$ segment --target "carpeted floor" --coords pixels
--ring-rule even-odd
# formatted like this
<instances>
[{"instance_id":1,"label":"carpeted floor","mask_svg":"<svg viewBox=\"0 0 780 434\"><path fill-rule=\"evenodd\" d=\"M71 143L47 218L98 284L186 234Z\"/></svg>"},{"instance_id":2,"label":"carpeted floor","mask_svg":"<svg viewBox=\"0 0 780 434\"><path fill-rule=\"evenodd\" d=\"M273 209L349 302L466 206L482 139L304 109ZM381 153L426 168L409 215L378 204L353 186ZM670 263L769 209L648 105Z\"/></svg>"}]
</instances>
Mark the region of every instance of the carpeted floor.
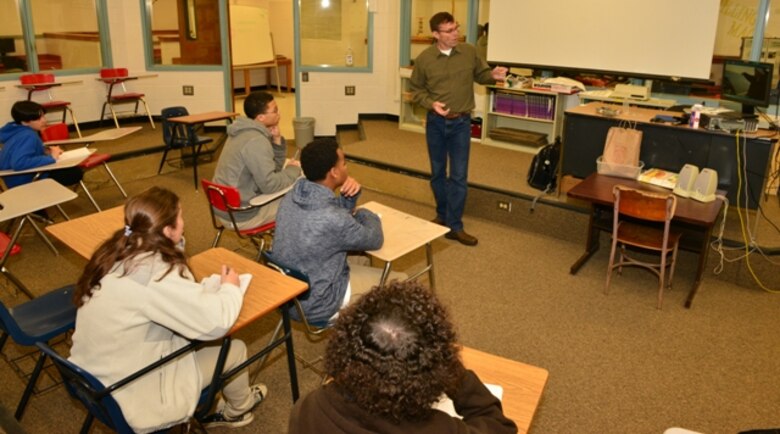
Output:
<instances>
[{"instance_id":1,"label":"carpeted floor","mask_svg":"<svg viewBox=\"0 0 780 434\"><path fill-rule=\"evenodd\" d=\"M610 295L603 294L607 254L604 248L574 277L567 270L581 252L587 216L558 206L542 206L525 226L501 223L471 214L466 217L466 226L481 238L478 246L471 249L442 238L434 242L438 294L449 307L463 344L550 370L550 376L530 432L535 433L662 433L667 427L678 426L705 433L735 433L742 430L780 426L780 394L777 385L780 374L780 314L780 297L753 287L739 286L707 273L692 310L682 307L696 266L694 255L682 252L673 290L667 293L663 310L655 309L656 285L651 274L629 269L615 279ZM158 177L159 152L112 163L112 168L130 195L156 184L173 189L182 197L188 253L193 254L209 248L214 234L203 194L192 187L192 169L167 166ZM59 243L60 256L54 256L29 229L21 240L23 251L7 264L36 294L74 282L85 261ZM291 403L286 363L277 352L257 377L269 386L270 396L255 412L256 422L233 433L285 433ZM33 398L21 425L30 433L77 433L85 411L60 388ZM422 217L432 216L432 206L389 194L394 186L388 185L382 191L366 190L361 201L375 200ZM25 385L6 364L0 362L0 405L14 409ZM88 175L98 202L105 208L123 203L120 194L98 169ZM278 318L272 315L241 331L240 336L253 349L264 345ZM111 144L114 153L124 146L135 149L160 144L159 132L145 131L122 143ZM324 348L323 342L309 342L299 329L294 336L296 351L306 358L315 358ZM506 179L518 169L501 158L492 162L504 172L487 174L508 187L520 182ZM82 195L64 207L72 218L95 211ZM424 251L418 250L397 263L397 269L412 271L424 262ZM0 299L9 306L25 301L0 277ZM387 138L397 138L394 150L414 145L416 138L397 130L387 132ZM319 377L299 367L302 394L318 386ZM252 255L251 246L243 246L226 233L222 245ZM776 264L761 277L775 288L780 287ZM201 176L211 177L215 163L204 163L199 167ZM3 353L16 355L24 349L9 343ZM428 165L419 154L411 158L413 164ZM348 154L366 144L345 144ZM351 162L350 170L359 174L359 165ZM98 424L92 433L109 432ZM743 260L733 266L746 272Z\"/></svg>"}]
</instances>

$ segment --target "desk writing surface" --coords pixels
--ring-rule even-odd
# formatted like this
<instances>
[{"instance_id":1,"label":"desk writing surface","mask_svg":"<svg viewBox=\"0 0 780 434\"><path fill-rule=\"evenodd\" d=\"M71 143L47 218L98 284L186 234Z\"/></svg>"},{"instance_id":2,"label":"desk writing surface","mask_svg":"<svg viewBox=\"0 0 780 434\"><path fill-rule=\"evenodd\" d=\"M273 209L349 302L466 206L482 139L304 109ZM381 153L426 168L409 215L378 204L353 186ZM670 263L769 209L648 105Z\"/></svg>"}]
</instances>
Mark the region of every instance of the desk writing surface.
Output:
<instances>
[{"instance_id":1,"label":"desk writing surface","mask_svg":"<svg viewBox=\"0 0 780 434\"><path fill-rule=\"evenodd\" d=\"M128 127L112 128L104 130L88 136L69 138L71 139L54 140L45 142L46 146L59 145L64 145L88 143L107 141L118 139L143 129L139 126Z\"/></svg>"},{"instance_id":2,"label":"desk writing surface","mask_svg":"<svg viewBox=\"0 0 780 434\"><path fill-rule=\"evenodd\" d=\"M366 252L381 260L390 262L436 239L449 232L449 228L431 222L426 220L403 212L373 201L359 206L380 215L384 237L384 244L380 249Z\"/></svg>"},{"instance_id":3,"label":"desk writing surface","mask_svg":"<svg viewBox=\"0 0 780 434\"><path fill-rule=\"evenodd\" d=\"M225 264L236 270L238 274L251 273L253 277L247 290L238 319L229 333L233 333L261 317L273 311L288 301L305 291L308 287L304 282L284 275L272 269L224 248L212 248L190 258L189 262L197 281L212 274L221 272L221 266Z\"/></svg>"},{"instance_id":4,"label":"desk writing surface","mask_svg":"<svg viewBox=\"0 0 780 434\"><path fill-rule=\"evenodd\" d=\"M197 124L234 118L240 115L235 112L213 111L204 113L169 118L168 121L173 122L187 124Z\"/></svg>"},{"instance_id":5,"label":"desk writing surface","mask_svg":"<svg viewBox=\"0 0 780 434\"><path fill-rule=\"evenodd\" d=\"M111 236L117 230L123 227L124 221L124 206L118 206L113 208L55 224L46 226L46 231L65 244L85 259L89 259L100 244Z\"/></svg>"},{"instance_id":6,"label":"desk writing surface","mask_svg":"<svg viewBox=\"0 0 780 434\"><path fill-rule=\"evenodd\" d=\"M10 220L30 213L35 211L57 205L67 201L75 199L77 195L75 192L51 179L43 179L5 190L0 195L0 222Z\"/></svg>"},{"instance_id":7,"label":"desk writing surface","mask_svg":"<svg viewBox=\"0 0 780 434\"><path fill-rule=\"evenodd\" d=\"M520 433L527 433L538 405L549 375L547 370L487 353L468 347L463 347L461 353L462 360L465 367L474 371L483 383L500 385L503 389L502 406L505 415L516 423Z\"/></svg>"},{"instance_id":8,"label":"desk writing surface","mask_svg":"<svg viewBox=\"0 0 780 434\"><path fill-rule=\"evenodd\" d=\"M5 176L22 174L43 172L74 167L80 164L89 157L90 154L94 153L96 149L80 148L64 152L58 160L54 163L23 170L16 171L11 169L5 170L0 170L0 176Z\"/></svg>"},{"instance_id":9,"label":"desk writing surface","mask_svg":"<svg viewBox=\"0 0 780 434\"><path fill-rule=\"evenodd\" d=\"M670 190L658 187L631 179L608 176L594 173L568 191L568 195L572 197L601 205L613 206L614 202L613 187L617 185L622 185L643 190L664 193L671 193ZM674 219L698 225L710 225L715 222L722 206L723 202L720 198L708 203L699 202L689 198L678 197ZM716 193L725 195L724 191L720 190Z\"/></svg>"}]
</instances>

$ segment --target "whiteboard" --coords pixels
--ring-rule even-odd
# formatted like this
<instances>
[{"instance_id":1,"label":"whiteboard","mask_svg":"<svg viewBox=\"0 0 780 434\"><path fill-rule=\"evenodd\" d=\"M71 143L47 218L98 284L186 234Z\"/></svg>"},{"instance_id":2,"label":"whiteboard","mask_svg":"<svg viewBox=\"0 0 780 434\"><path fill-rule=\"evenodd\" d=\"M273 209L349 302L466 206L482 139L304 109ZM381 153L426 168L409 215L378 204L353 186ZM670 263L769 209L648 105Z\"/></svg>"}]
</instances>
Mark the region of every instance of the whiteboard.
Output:
<instances>
[{"instance_id":1,"label":"whiteboard","mask_svg":"<svg viewBox=\"0 0 780 434\"><path fill-rule=\"evenodd\" d=\"M232 64L236 66L260 63L274 60L274 52L269 22L269 14L267 9L258 7L239 5L229 5Z\"/></svg>"},{"instance_id":2,"label":"whiteboard","mask_svg":"<svg viewBox=\"0 0 780 434\"><path fill-rule=\"evenodd\" d=\"M555 67L656 76L709 79L720 1L716 0L518 0L491 0L488 61L521 65Z\"/></svg>"}]
</instances>

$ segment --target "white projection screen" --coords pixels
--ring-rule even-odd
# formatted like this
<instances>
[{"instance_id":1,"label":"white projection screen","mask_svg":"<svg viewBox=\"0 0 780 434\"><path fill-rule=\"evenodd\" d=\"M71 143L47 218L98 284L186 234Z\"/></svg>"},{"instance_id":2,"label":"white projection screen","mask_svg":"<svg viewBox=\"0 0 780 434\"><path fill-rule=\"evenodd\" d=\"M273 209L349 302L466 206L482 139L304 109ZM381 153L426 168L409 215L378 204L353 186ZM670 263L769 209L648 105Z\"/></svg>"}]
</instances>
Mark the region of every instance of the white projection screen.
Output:
<instances>
[{"instance_id":1,"label":"white projection screen","mask_svg":"<svg viewBox=\"0 0 780 434\"><path fill-rule=\"evenodd\" d=\"M709 79L715 40L720 0L491 0L488 57L489 62L536 67L553 67L621 73L629 75Z\"/></svg>"}]
</instances>

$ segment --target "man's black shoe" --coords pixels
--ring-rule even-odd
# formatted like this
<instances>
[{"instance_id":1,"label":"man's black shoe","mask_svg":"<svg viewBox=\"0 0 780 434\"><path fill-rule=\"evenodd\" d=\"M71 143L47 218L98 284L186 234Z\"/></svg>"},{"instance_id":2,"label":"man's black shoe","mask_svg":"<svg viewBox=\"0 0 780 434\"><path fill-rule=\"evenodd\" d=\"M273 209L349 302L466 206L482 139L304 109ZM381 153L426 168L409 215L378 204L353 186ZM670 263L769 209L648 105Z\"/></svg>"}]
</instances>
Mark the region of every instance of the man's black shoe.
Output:
<instances>
[{"instance_id":1,"label":"man's black shoe","mask_svg":"<svg viewBox=\"0 0 780 434\"><path fill-rule=\"evenodd\" d=\"M478 239L462 230L457 232L451 230L449 233L445 234L445 238L457 241L467 246L476 246L478 243Z\"/></svg>"}]
</instances>

